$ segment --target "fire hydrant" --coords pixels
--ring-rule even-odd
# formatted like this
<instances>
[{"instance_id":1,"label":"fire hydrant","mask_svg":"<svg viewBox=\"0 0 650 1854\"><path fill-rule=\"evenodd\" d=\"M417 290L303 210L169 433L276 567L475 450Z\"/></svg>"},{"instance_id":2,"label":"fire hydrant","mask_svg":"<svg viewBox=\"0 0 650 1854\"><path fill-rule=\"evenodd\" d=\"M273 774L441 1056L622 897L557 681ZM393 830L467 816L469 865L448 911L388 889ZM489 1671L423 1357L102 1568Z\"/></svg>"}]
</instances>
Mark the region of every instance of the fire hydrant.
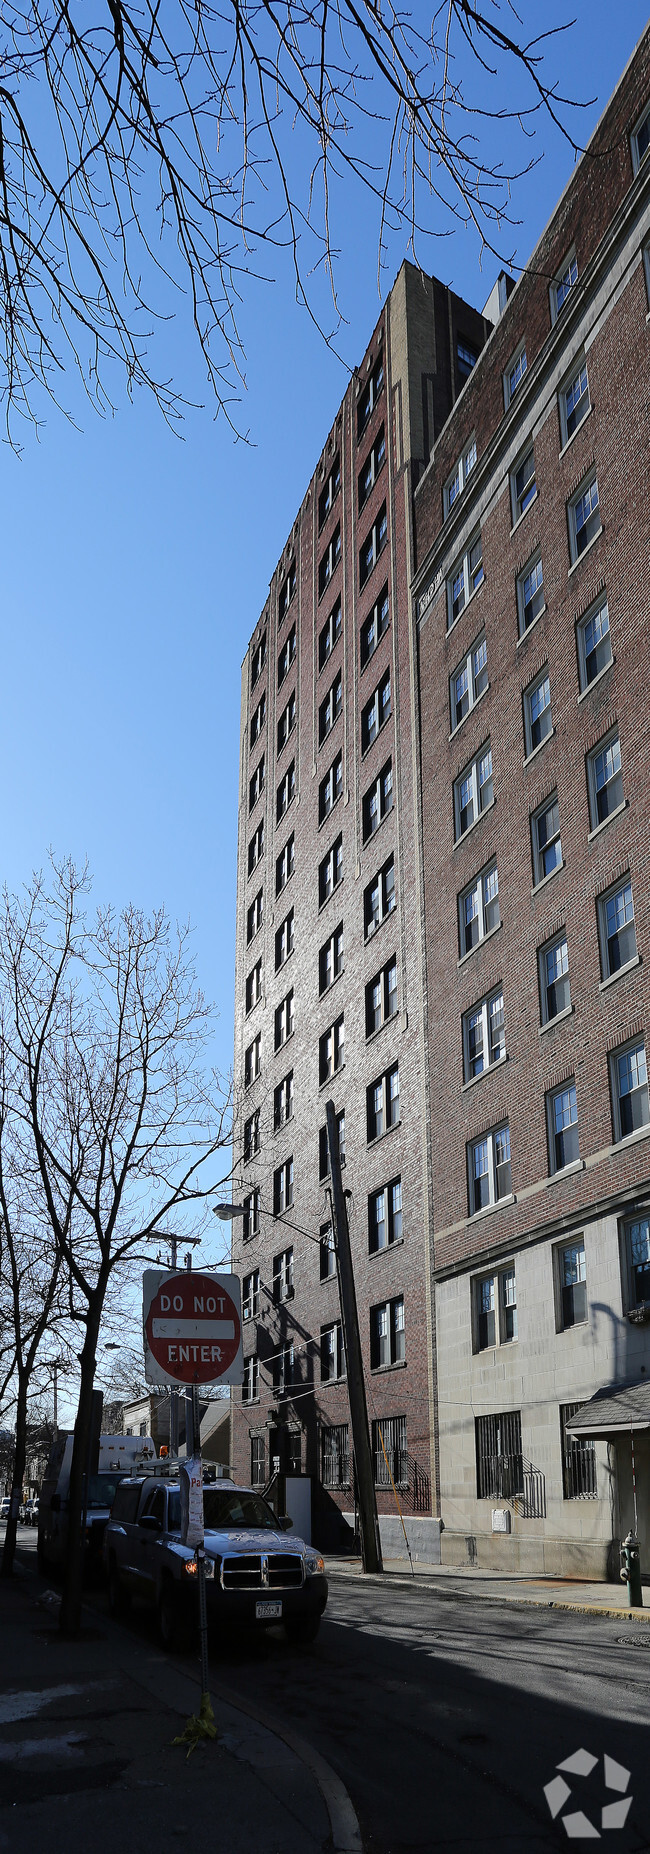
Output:
<instances>
[{"instance_id":1,"label":"fire hydrant","mask_svg":"<svg viewBox=\"0 0 650 1854\"><path fill-rule=\"evenodd\" d=\"M630 1607L643 1607L639 1544L631 1530L620 1547L621 1568L620 1573L621 1581L626 1582L628 1589L628 1603Z\"/></svg>"}]
</instances>

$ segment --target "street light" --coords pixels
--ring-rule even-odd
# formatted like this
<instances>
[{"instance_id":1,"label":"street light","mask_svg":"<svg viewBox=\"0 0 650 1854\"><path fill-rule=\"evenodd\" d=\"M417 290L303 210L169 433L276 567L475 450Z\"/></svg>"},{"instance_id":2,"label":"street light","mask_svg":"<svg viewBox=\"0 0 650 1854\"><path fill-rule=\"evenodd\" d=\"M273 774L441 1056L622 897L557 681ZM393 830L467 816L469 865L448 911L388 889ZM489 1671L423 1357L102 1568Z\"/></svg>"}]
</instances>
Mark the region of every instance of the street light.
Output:
<instances>
[{"instance_id":1,"label":"street light","mask_svg":"<svg viewBox=\"0 0 650 1854\"><path fill-rule=\"evenodd\" d=\"M223 1221L231 1221L239 1217L244 1217L246 1213L245 1206L231 1203L220 1203L213 1207L213 1213Z\"/></svg>"}]
</instances>

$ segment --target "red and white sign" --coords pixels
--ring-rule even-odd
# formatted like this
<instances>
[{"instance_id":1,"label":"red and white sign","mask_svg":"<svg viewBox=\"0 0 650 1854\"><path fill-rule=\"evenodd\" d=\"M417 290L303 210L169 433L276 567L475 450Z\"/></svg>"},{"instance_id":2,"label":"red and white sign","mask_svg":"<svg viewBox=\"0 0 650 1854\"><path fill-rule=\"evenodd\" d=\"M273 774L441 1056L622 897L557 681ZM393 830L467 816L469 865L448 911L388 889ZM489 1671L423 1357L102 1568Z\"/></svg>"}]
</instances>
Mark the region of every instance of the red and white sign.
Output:
<instances>
[{"instance_id":1,"label":"red and white sign","mask_svg":"<svg viewBox=\"0 0 650 1854\"><path fill-rule=\"evenodd\" d=\"M216 1382L241 1384L243 1373L239 1279L233 1275L218 1275L188 1271L173 1274L159 1270L146 1270L143 1279L143 1306L145 1374L147 1382L192 1385L203 1385Z\"/></svg>"}]
</instances>

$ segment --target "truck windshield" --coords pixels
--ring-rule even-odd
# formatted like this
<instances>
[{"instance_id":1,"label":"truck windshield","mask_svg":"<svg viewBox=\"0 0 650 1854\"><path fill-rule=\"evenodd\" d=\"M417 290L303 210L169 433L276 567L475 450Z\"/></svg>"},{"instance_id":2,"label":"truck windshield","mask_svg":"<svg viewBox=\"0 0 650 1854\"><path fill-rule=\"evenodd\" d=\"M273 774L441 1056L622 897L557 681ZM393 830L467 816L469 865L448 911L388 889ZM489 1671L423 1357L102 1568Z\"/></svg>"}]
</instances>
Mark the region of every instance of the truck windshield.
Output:
<instances>
[{"instance_id":1,"label":"truck windshield","mask_svg":"<svg viewBox=\"0 0 650 1854\"><path fill-rule=\"evenodd\" d=\"M124 1478L124 1474L120 1472L103 1472L89 1476L87 1508L111 1508L114 1500L117 1486Z\"/></svg>"},{"instance_id":2,"label":"truck windshield","mask_svg":"<svg viewBox=\"0 0 650 1854\"><path fill-rule=\"evenodd\" d=\"M254 1493L239 1490L210 1488L204 1490L204 1521L207 1529L214 1530L237 1528L277 1529L277 1517L262 1498Z\"/></svg>"}]
</instances>

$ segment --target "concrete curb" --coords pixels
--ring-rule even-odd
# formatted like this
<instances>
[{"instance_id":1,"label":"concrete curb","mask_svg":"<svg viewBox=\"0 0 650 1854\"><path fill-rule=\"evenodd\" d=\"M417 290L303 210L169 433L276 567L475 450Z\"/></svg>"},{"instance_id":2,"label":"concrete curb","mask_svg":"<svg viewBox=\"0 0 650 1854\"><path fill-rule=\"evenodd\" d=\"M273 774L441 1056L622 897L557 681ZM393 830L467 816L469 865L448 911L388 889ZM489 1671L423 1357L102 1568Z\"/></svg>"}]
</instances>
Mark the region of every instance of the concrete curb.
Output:
<instances>
[{"instance_id":1,"label":"concrete curb","mask_svg":"<svg viewBox=\"0 0 650 1854\"><path fill-rule=\"evenodd\" d=\"M330 1820L333 1847L337 1854L363 1854L363 1845L358 1820L348 1793L341 1780L318 1751L301 1737L272 1717L238 1698L235 1704L228 1692L211 1682L211 1694L235 1712L240 1712L253 1720L274 1736L280 1738L310 1770L321 1791Z\"/></svg>"},{"instance_id":2,"label":"concrete curb","mask_svg":"<svg viewBox=\"0 0 650 1854\"><path fill-rule=\"evenodd\" d=\"M530 1607L548 1609L560 1609L580 1614L632 1621L650 1626L650 1610L645 1610L576 1602L554 1597L514 1595L491 1595L482 1590L464 1591L441 1588L439 1580L429 1581L422 1573L415 1578L409 1574L390 1573L374 1576L352 1569L333 1569L330 1565L327 1570L328 1579L356 1579L367 1585L369 1581L385 1583L387 1576L396 1586L412 1589L417 1582L417 1588L428 1590L446 1602L477 1603L502 1606Z\"/></svg>"}]
</instances>

